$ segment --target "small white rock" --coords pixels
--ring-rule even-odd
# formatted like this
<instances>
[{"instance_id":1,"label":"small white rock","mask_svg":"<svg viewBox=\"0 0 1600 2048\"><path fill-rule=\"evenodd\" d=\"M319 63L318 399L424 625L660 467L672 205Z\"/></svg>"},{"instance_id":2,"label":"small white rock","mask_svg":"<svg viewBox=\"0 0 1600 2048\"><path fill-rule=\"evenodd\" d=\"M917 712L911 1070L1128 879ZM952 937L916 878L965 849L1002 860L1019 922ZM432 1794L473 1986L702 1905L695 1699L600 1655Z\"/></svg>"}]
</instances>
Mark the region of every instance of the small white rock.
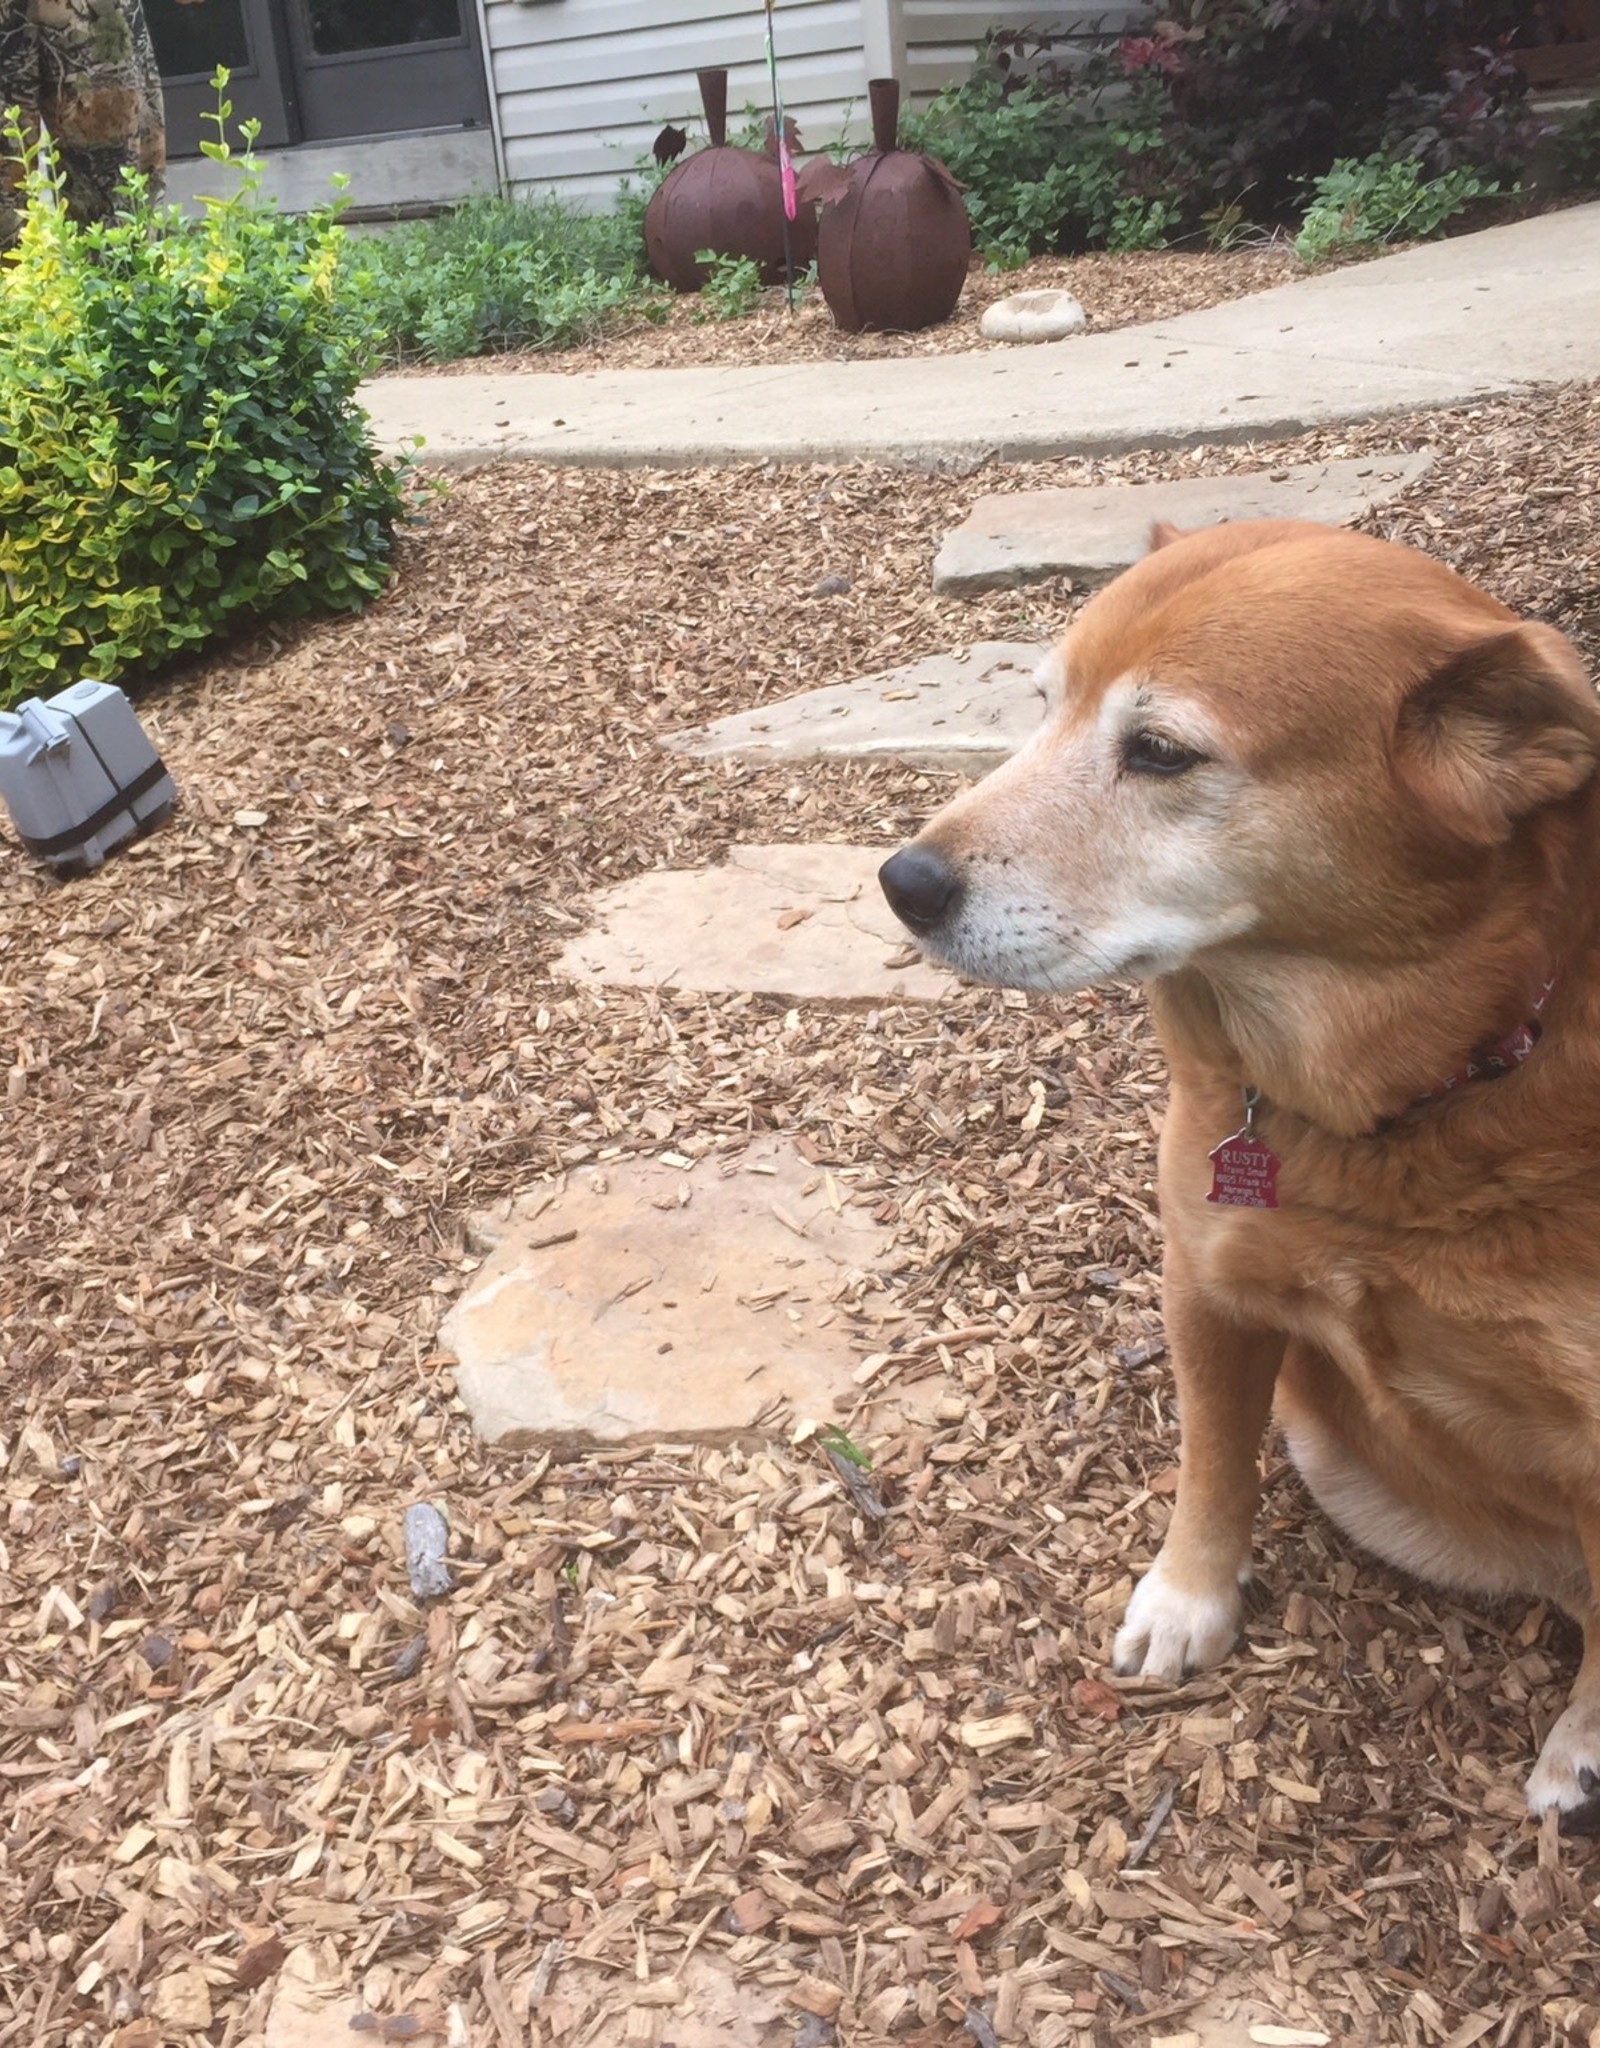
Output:
<instances>
[{"instance_id":1,"label":"small white rock","mask_svg":"<svg viewBox=\"0 0 1600 2048\"><path fill-rule=\"evenodd\" d=\"M1014 343L1029 343L1056 340L1085 329L1088 318L1079 300L1064 290L1036 290L1011 295L990 305L980 318L980 333L984 339Z\"/></svg>"}]
</instances>

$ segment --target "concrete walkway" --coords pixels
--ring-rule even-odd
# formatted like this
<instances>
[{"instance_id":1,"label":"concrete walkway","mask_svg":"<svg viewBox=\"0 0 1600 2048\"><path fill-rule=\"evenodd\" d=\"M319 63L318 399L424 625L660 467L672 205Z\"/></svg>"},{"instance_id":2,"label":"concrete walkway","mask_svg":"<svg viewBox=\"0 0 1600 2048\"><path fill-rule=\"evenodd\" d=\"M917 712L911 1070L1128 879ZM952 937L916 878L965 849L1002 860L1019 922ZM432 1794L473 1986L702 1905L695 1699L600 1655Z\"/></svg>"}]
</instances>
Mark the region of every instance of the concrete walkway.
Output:
<instances>
[{"instance_id":1,"label":"concrete walkway","mask_svg":"<svg viewBox=\"0 0 1600 2048\"><path fill-rule=\"evenodd\" d=\"M1299 281L1181 318L1048 344L948 356L740 367L377 379L361 393L383 445L423 435L427 461L457 466L510 457L583 465L704 466L768 459L782 462L868 460L930 468L1215 441L1280 437L1309 428L1600 375L1600 203L1592 203Z\"/></svg>"}]
</instances>

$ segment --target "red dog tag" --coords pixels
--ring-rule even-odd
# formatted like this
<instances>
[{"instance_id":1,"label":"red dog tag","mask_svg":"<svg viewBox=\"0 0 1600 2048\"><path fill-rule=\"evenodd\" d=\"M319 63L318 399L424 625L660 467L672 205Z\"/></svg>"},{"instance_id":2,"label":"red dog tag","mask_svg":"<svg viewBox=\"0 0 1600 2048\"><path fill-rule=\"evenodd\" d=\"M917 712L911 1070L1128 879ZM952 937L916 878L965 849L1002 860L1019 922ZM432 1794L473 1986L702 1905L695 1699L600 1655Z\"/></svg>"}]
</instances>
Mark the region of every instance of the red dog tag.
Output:
<instances>
[{"instance_id":1,"label":"red dog tag","mask_svg":"<svg viewBox=\"0 0 1600 2048\"><path fill-rule=\"evenodd\" d=\"M1277 1182L1281 1162L1265 1142L1240 1132L1224 1141L1209 1154L1213 1167L1213 1183L1206 1200L1221 1205L1274 1210L1278 1205Z\"/></svg>"}]
</instances>

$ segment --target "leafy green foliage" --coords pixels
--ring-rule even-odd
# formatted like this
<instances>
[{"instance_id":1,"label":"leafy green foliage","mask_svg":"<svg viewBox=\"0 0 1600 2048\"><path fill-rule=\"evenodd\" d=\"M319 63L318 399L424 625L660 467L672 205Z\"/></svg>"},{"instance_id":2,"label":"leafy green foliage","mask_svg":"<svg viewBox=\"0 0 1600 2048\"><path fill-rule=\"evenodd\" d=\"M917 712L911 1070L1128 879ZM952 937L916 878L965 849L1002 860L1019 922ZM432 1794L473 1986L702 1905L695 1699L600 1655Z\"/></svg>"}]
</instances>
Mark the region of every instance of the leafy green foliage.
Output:
<instances>
[{"instance_id":1,"label":"leafy green foliage","mask_svg":"<svg viewBox=\"0 0 1600 2048\"><path fill-rule=\"evenodd\" d=\"M1594 102L1563 124L1555 136L1554 154L1563 184L1569 189L1586 190L1600 185L1600 102Z\"/></svg>"},{"instance_id":2,"label":"leafy green foliage","mask_svg":"<svg viewBox=\"0 0 1600 2048\"><path fill-rule=\"evenodd\" d=\"M293 220L260 201L247 150L240 189L192 225L174 210L152 209L131 178L121 218L83 226L62 205L59 175L13 120L8 132L23 208L19 237L0 269L0 703L90 674L107 680L201 645L230 622L255 613L359 609L383 587L404 499L402 476L376 456L354 396L371 338L365 320L338 288L343 239L333 207ZM231 152L219 141L207 153L226 165Z\"/></svg>"},{"instance_id":3,"label":"leafy green foliage","mask_svg":"<svg viewBox=\"0 0 1600 2048\"><path fill-rule=\"evenodd\" d=\"M972 77L901 121L903 138L941 158L964 184L976 242L995 267L1014 267L1032 254L1092 247L1141 250L1183 235L1204 235L1227 247L1296 217L1305 185L1337 160L1416 157L1425 185L1455 172L1479 177L1478 197L1519 173L1547 130L1527 106L1522 79L1497 37L1516 22L1508 0L1158 0L1151 0L1120 36L1089 28L1058 37L1031 29L996 32L981 45Z\"/></svg>"},{"instance_id":4,"label":"leafy green foliage","mask_svg":"<svg viewBox=\"0 0 1600 2048\"><path fill-rule=\"evenodd\" d=\"M1145 32L1124 38L1119 50L1131 73L1157 84L1165 101L1164 137L1173 168L1174 187L1201 208L1225 204L1247 194L1256 217L1274 222L1288 216L1306 179L1322 175L1337 158L1416 155L1429 175L1465 165L1502 172L1520 167L1543 128L1526 110L1523 82L1497 41L1518 26L1517 0L1265 0L1173 0L1149 11Z\"/></svg>"},{"instance_id":5,"label":"leafy green foliage","mask_svg":"<svg viewBox=\"0 0 1600 2048\"><path fill-rule=\"evenodd\" d=\"M473 198L438 220L409 224L363 239L350 267L352 286L395 360L441 361L499 351L555 349L575 344L597 331L609 314L626 305L648 310L660 291L646 279L642 219L648 189L628 190L616 213L584 216L552 198L530 201L496 197Z\"/></svg>"},{"instance_id":6,"label":"leafy green foliage","mask_svg":"<svg viewBox=\"0 0 1600 2048\"><path fill-rule=\"evenodd\" d=\"M1415 159L1396 160L1379 153L1363 161L1343 158L1311 185L1313 199L1295 243L1296 253L1310 265L1361 246L1433 236L1473 201L1502 194L1502 184L1473 167L1462 166L1430 178Z\"/></svg>"},{"instance_id":7,"label":"leafy green foliage","mask_svg":"<svg viewBox=\"0 0 1600 2048\"><path fill-rule=\"evenodd\" d=\"M702 318L720 321L740 318L754 311L763 290L759 263L749 257L733 257L710 250L696 251L695 261L706 268L707 276L698 296L704 309Z\"/></svg>"},{"instance_id":8,"label":"leafy green foliage","mask_svg":"<svg viewBox=\"0 0 1600 2048\"><path fill-rule=\"evenodd\" d=\"M1161 150L1161 135L1151 92L1137 88L1106 94L1115 75L1104 55L1064 82L1061 74L1016 77L993 61L996 44L991 41L969 79L939 94L925 110L901 116L901 142L939 157L963 186L975 244L994 268L1014 268L1036 253L1095 246L1125 249L1160 246L1178 209L1152 190L1142 174Z\"/></svg>"},{"instance_id":9,"label":"leafy green foliage","mask_svg":"<svg viewBox=\"0 0 1600 2048\"><path fill-rule=\"evenodd\" d=\"M856 1445L840 1426L826 1423L818 1432L818 1442L860 1471L870 1473L873 1469L873 1462L869 1454Z\"/></svg>"}]
</instances>

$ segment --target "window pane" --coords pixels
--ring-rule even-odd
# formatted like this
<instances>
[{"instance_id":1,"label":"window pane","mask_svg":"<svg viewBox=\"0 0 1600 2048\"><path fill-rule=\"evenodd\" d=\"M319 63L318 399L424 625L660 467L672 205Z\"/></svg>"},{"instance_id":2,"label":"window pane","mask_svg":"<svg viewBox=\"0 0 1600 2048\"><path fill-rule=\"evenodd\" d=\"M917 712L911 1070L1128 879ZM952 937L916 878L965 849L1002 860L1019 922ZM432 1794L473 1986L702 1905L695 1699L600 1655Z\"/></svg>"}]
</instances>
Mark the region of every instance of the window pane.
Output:
<instances>
[{"instance_id":1,"label":"window pane","mask_svg":"<svg viewBox=\"0 0 1600 2048\"><path fill-rule=\"evenodd\" d=\"M459 0L368 0L302 0L312 46L319 55L332 55L460 37L463 33Z\"/></svg>"},{"instance_id":2,"label":"window pane","mask_svg":"<svg viewBox=\"0 0 1600 2048\"><path fill-rule=\"evenodd\" d=\"M157 56L159 72L165 79L197 74L210 74L220 64L235 72L249 67L251 56L243 18L242 0L145 0L145 12Z\"/></svg>"}]
</instances>

